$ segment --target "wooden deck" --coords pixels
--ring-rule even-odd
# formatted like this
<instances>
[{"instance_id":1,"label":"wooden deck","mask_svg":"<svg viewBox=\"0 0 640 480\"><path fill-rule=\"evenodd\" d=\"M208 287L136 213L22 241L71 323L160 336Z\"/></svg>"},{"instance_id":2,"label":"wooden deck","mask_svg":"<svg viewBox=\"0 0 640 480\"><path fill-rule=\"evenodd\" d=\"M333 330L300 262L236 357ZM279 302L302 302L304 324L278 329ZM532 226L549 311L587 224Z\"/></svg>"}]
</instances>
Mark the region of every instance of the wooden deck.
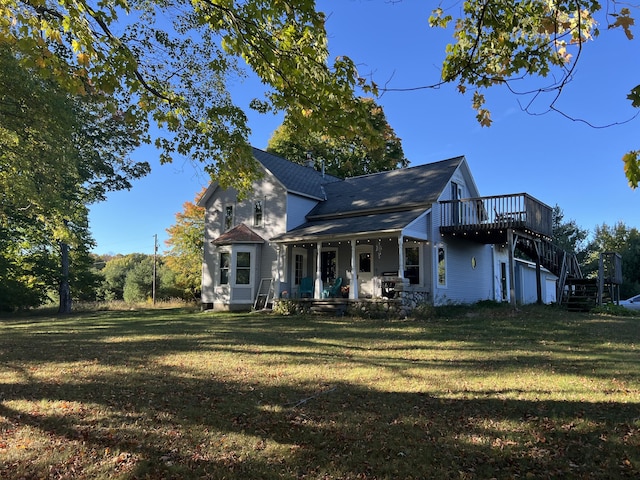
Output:
<instances>
[{"instance_id":1,"label":"wooden deck","mask_svg":"<svg viewBox=\"0 0 640 480\"><path fill-rule=\"evenodd\" d=\"M440 210L441 222L440 231L443 235L464 236L482 243L501 243L506 237L506 230L511 229L520 231L538 237L550 239L552 234L552 208L529 195L525 193L507 195L480 197L440 202Z\"/></svg>"}]
</instances>

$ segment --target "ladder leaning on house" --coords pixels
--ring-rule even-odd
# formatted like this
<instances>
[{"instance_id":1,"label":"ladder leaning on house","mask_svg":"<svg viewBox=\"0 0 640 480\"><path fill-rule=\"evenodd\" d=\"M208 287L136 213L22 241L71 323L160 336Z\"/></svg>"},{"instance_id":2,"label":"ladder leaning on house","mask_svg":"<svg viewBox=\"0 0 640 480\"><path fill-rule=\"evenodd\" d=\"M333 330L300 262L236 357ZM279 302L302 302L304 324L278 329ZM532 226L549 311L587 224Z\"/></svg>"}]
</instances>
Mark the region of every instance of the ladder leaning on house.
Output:
<instances>
[{"instance_id":1,"label":"ladder leaning on house","mask_svg":"<svg viewBox=\"0 0 640 480\"><path fill-rule=\"evenodd\" d=\"M260 282L259 287L257 291L253 307L254 310L264 309L267 308L270 303L272 303L274 295L273 284L274 283L272 278L262 278Z\"/></svg>"}]
</instances>

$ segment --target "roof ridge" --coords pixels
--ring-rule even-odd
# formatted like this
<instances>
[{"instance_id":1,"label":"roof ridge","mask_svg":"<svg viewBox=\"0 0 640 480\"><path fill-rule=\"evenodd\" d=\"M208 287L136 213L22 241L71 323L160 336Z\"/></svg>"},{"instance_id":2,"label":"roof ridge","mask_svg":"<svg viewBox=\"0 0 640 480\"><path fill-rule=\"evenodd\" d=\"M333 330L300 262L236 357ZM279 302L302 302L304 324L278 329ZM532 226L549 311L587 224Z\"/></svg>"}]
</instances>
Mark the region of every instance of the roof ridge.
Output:
<instances>
[{"instance_id":1,"label":"roof ridge","mask_svg":"<svg viewBox=\"0 0 640 480\"><path fill-rule=\"evenodd\" d=\"M343 180L349 180L356 179L378 175L387 174L394 172L397 172L410 170L425 167L432 167L440 163L449 162L454 160L463 159L465 155L458 155L450 158L439 160L434 162L430 162L396 169L370 173L349 177L347 177Z\"/></svg>"}]
</instances>

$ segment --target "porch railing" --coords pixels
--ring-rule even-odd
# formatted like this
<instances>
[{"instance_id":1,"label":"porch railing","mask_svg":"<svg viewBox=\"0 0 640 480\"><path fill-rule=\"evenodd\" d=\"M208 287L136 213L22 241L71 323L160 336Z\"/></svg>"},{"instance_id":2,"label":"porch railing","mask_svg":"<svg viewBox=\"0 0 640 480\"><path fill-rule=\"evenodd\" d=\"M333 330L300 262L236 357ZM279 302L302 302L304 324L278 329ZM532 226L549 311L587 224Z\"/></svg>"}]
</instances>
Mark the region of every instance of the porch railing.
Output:
<instances>
[{"instance_id":1,"label":"porch railing","mask_svg":"<svg viewBox=\"0 0 640 480\"><path fill-rule=\"evenodd\" d=\"M552 233L552 208L525 193L471 198L465 199L444 201L440 202L441 228L442 233L474 230L493 230L500 228L528 229L534 232L550 237Z\"/></svg>"}]
</instances>

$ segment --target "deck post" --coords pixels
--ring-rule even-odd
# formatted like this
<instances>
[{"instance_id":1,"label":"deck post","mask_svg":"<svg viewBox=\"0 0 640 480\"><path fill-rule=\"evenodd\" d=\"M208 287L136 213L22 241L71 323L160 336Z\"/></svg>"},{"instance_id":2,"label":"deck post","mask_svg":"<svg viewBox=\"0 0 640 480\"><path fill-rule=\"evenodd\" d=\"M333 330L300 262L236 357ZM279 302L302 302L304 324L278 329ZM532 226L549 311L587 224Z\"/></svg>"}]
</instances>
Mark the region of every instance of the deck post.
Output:
<instances>
[{"instance_id":1,"label":"deck post","mask_svg":"<svg viewBox=\"0 0 640 480\"><path fill-rule=\"evenodd\" d=\"M537 304L540 305L543 303L542 298L541 271L541 264L540 260L541 256L541 246L540 241L535 241L536 259L536 278L537 300Z\"/></svg>"},{"instance_id":2,"label":"deck post","mask_svg":"<svg viewBox=\"0 0 640 480\"><path fill-rule=\"evenodd\" d=\"M516 304L515 287L515 279L514 256L514 249L515 247L514 242L513 231L510 227L507 230L508 256L509 262L509 278L510 298L510 302L511 306L515 308Z\"/></svg>"}]
</instances>

